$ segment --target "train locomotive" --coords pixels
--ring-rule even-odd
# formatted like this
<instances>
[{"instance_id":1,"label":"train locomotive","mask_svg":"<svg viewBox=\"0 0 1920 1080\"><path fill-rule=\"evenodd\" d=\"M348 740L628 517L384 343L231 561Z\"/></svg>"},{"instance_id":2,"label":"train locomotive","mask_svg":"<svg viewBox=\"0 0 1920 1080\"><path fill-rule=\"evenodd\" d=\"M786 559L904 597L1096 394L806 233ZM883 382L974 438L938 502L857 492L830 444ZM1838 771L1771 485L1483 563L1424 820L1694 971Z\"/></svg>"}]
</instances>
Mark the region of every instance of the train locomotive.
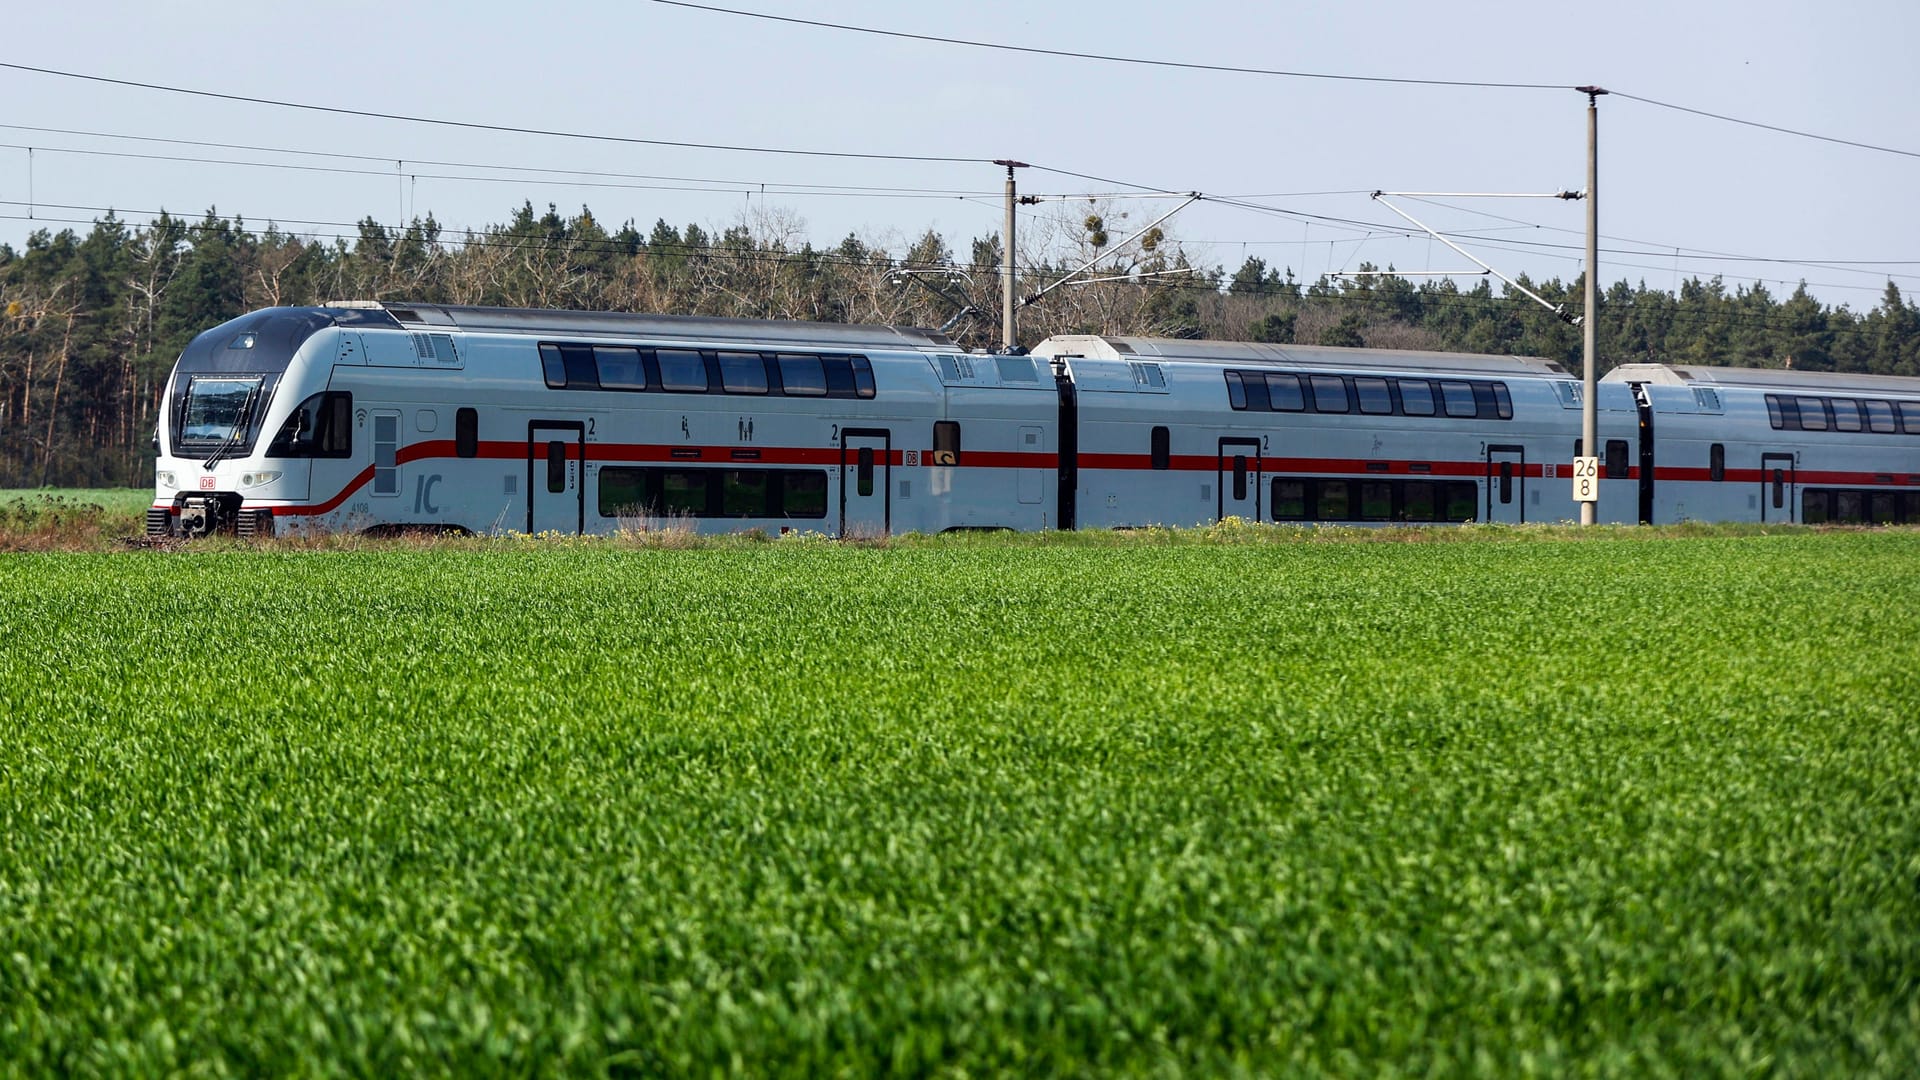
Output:
<instances>
[{"instance_id":1,"label":"train locomotive","mask_svg":"<svg viewBox=\"0 0 1920 1080\"><path fill-rule=\"evenodd\" d=\"M1581 381L1557 364L1536 358L1084 335L1054 335L1024 354L968 352L936 332L915 328L376 302L256 310L198 335L181 354L166 389L148 534L192 537L225 530L253 537L333 531L576 534L641 529L808 531L840 536L981 529L1026 530L1204 525L1226 519L1351 525L1555 521L1576 518L1569 463L1589 451L1580 445ZM1599 521L1920 522L1920 378L1756 369L1630 364L1614 368L1599 385Z\"/></svg>"}]
</instances>

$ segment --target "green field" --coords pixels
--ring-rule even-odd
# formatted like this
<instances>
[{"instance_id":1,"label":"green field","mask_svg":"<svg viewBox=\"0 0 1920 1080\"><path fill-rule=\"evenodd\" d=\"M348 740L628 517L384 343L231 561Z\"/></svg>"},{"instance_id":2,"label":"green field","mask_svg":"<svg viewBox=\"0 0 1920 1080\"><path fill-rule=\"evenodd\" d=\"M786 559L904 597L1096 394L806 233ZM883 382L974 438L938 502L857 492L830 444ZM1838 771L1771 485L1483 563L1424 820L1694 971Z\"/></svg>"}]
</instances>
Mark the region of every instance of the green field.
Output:
<instances>
[{"instance_id":1,"label":"green field","mask_svg":"<svg viewBox=\"0 0 1920 1080\"><path fill-rule=\"evenodd\" d=\"M22 1074L1175 1074L1914 1075L1920 1055L1920 534L1908 531L1544 541L1498 531L1458 543L1179 543L992 538L877 546L785 541L657 551L581 542L0 556L0 1073Z\"/></svg>"}]
</instances>

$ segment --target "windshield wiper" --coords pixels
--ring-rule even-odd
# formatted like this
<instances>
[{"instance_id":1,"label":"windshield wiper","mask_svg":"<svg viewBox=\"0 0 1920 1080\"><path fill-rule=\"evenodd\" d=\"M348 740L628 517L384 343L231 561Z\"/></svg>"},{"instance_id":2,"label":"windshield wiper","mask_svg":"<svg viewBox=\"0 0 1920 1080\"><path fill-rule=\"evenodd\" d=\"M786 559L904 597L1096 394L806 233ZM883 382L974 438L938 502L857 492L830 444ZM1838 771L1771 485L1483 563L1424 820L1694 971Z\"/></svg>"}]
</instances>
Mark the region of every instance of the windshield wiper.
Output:
<instances>
[{"instance_id":1,"label":"windshield wiper","mask_svg":"<svg viewBox=\"0 0 1920 1080\"><path fill-rule=\"evenodd\" d=\"M260 390L260 385L257 381L249 390L238 411L229 436L213 453L211 457L202 462L203 469L211 471L239 442L250 421L251 409Z\"/></svg>"}]
</instances>

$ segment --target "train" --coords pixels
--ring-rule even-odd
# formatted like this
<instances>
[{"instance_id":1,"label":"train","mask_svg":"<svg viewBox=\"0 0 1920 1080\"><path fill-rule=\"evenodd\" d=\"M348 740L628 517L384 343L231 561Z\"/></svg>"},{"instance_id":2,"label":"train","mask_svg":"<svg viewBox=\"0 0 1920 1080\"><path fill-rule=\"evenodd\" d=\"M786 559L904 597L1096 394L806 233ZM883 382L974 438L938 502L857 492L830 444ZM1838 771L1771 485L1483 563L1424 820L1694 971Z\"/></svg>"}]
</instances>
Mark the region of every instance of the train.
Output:
<instances>
[{"instance_id":1,"label":"train","mask_svg":"<svg viewBox=\"0 0 1920 1080\"><path fill-rule=\"evenodd\" d=\"M847 538L905 532L1191 527L1228 520L1354 525L1575 520L1571 464L1584 455L1599 459L1597 519L1603 522L1920 523L1920 378L1644 363L1615 366L1599 385L1597 446L1581 446L1582 381L1542 358L1094 335L1054 335L1027 351L971 352L934 330L900 327L360 301L255 310L197 335L171 372L156 433L156 491L145 521L150 536L265 536L341 532L590 534L640 530L811 532Z\"/></svg>"}]
</instances>

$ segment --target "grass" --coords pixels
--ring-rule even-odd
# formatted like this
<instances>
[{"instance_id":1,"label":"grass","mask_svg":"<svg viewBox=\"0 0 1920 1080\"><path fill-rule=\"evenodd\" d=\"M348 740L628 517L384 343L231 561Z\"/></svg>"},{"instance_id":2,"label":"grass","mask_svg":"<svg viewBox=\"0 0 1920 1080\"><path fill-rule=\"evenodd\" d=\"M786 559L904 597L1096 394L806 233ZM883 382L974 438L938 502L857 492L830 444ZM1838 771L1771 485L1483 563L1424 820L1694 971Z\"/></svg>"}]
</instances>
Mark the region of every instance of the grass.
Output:
<instances>
[{"instance_id":1,"label":"grass","mask_svg":"<svg viewBox=\"0 0 1920 1080\"><path fill-rule=\"evenodd\" d=\"M927 538L868 545L742 539L667 551L608 542L217 546L181 553L12 555L0 566L0 1026L0 1073L1270 1073L1911 1074L1920 1063L1920 606L1920 536L1908 531L1658 534L1612 529L1581 543L1535 542L1549 531L1465 530L1433 543L1301 542L1263 530L1239 536Z\"/></svg>"},{"instance_id":2,"label":"grass","mask_svg":"<svg viewBox=\"0 0 1920 1080\"><path fill-rule=\"evenodd\" d=\"M144 534L144 515L153 498L153 489L81 489L43 488L35 489L0 489L0 551L100 550L120 538Z\"/></svg>"}]
</instances>

